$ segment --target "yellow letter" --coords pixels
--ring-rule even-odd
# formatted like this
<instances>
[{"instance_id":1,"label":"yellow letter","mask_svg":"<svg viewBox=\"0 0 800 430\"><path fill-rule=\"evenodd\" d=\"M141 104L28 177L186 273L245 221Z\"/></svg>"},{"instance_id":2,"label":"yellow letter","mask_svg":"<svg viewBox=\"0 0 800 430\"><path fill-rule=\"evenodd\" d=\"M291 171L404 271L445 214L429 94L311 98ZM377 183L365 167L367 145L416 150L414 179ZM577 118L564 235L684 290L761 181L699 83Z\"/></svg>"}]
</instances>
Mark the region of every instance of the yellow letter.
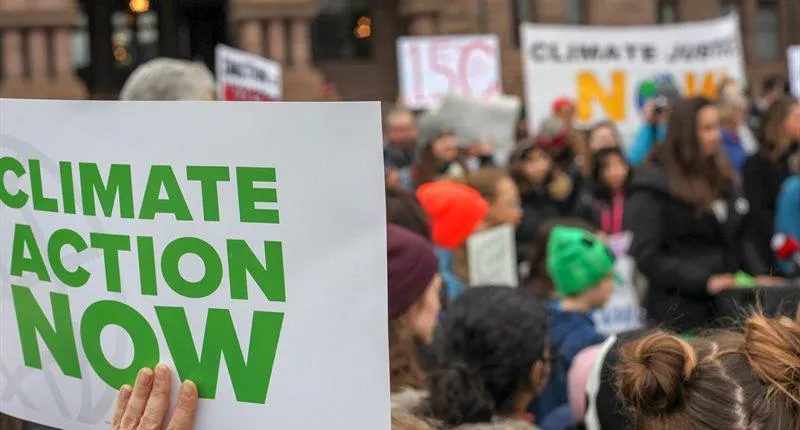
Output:
<instances>
[{"instance_id":1,"label":"yellow letter","mask_svg":"<svg viewBox=\"0 0 800 430\"><path fill-rule=\"evenodd\" d=\"M625 76L623 72L619 71L614 71L611 76L612 80L612 87L610 92L606 93L597 80L592 72L580 72L577 77L578 99L578 116L581 121L588 121L593 118L592 111L592 104L595 100L599 102L609 119L616 121L621 121L625 119L626 106L625 93Z\"/></svg>"},{"instance_id":2,"label":"yellow letter","mask_svg":"<svg viewBox=\"0 0 800 430\"><path fill-rule=\"evenodd\" d=\"M703 74L702 82L702 86L699 90L697 87L697 75L693 72L687 72L685 78L685 93L690 97L701 95L714 100L718 95L717 87L718 83L727 78L726 73L722 73L719 80L715 79L713 72L707 72Z\"/></svg>"}]
</instances>

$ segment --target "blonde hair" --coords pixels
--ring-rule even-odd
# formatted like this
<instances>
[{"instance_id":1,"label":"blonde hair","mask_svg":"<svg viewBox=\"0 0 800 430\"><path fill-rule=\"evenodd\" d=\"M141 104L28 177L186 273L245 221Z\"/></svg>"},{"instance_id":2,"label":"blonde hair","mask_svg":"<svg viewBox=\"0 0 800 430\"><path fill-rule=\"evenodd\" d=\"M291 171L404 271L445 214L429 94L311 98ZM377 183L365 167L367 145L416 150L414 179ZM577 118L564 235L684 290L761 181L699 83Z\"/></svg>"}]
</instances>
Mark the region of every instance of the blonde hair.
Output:
<instances>
[{"instance_id":1,"label":"blonde hair","mask_svg":"<svg viewBox=\"0 0 800 430\"><path fill-rule=\"evenodd\" d=\"M209 96L213 97L215 90L215 79L210 70L203 63L166 58L157 58L143 64L134 70L126 82L120 94L120 100L127 101L201 101L208 100Z\"/></svg>"}]
</instances>

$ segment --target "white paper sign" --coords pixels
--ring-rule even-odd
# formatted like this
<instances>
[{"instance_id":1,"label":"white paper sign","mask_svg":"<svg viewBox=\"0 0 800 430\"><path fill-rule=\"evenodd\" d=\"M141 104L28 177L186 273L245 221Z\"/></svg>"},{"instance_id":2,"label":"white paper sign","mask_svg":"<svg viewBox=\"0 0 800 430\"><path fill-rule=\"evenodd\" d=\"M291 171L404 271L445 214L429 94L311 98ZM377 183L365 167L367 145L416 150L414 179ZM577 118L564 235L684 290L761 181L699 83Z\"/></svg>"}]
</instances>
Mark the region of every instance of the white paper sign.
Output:
<instances>
[{"instance_id":1,"label":"white paper sign","mask_svg":"<svg viewBox=\"0 0 800 430\"><path fill-rule=\"evenodd\" d=\"M118 387L132 383L139 368L163 362L198 384L201 396L195 429L390 429L387 324L386 235L382 159L379 103L141 103L2 100L0 104L0 178L0 356L0 411L10 415L64 429L106 429ZM143 124L120 133L119 123ZM307 125L335 123L335 131Z\"/></svg>"},{"instance_id":2,"label":"white paper sign","mask_svg":"<svg viewBox=\"0 0 800 430\"><path fill-rule=\"evenodd\" d=\"M487 285L517 287L519 283L516 268L516 258L514 229L509 225L505 225L471 235L467 242L467 248L470 282L471 286L483 286Z\"/></svg>"},{"instance_id":3,"label":"white paper sign","mask_svg":"<svg viewBox=\"0 0 800 430\"><path fill-rule=\"evenodd\" d=\"M607 237L609 247L615 255L616 259L614 267L614 272L616 280L616 288L604 306L593 314L593 318L597 331L606 335L618 334L643 327L643 315L637 292L633 282L634 260L627 254L633 237L631 232L624 232Z\"/></svg>"},{"instance_id":4,"label":"white paper sign","mask_svg":"<svg viewBox=\"0 0 800 430\"><path fill-rule=\"evenodd\" d=\"M614 27L550 25L525 23L521 25L523 63L528 124L530 130L535 130L541 120L551 115L551 104L559 97L569 97L577 101L577 115L579 122L585 125L604 119L613 120L620 128L623 135L629 138L636 133L643 119L641 112L646 102L652 98L661 81L671 83L685 95L704 95L714 98L719 84L726 77L745 83L745 73L738 16L734 14L718 19L657 26L638 26Z\"/></svg>"},{"instance_id":5,"label":"white paper sign","mask_svg":"<svg viewBox=\"0 0 800 430\"><path fill-rule=\"evenodd\" d=\"M407 106L412 109L425 109L437 105L446 94L466 95L487 98L497 95L502 92L499 40L496 35L471 35L465 36L402 37L397 40L398 69L400 94Z\"/></svg>"},{"instance_id":6,"label":"white paper sign","mask_svg":"<svg viewBox=\"0 0 800 430\"><path fill-rule=\"evenodd\" d=\"M282 71L280 63L243 51L223 45L217 45L215 53L218 94L219 100L234 101L273 101L282 99Z\"/></svg>"},{"instance_id":7,"label":"white paper sign","mask_svg":"<svg viewBox=\"0 0 800 430\"><path fill-rule=\"evenodd\" d=\"M516 128L521 106L521 102L518 97L501 95L488 100L472 97L453 95L448 95L444 99L438 113L442 120L457 134L459 144L469 145L481 142L488 142L493 144L496 153L506 155L511 152L516 143Z\"/></svg>"},{"instance_id":8,"label":"white paper sign","mask_svg":"<svg viewBox=\"0 0 800 430\"><path fill-rule=\"evenodd\" d=\"M795 98L800 98L800 45L795 45L788 48L787 57L789 76L791 91Z\"/></svg>"}]
</instances>

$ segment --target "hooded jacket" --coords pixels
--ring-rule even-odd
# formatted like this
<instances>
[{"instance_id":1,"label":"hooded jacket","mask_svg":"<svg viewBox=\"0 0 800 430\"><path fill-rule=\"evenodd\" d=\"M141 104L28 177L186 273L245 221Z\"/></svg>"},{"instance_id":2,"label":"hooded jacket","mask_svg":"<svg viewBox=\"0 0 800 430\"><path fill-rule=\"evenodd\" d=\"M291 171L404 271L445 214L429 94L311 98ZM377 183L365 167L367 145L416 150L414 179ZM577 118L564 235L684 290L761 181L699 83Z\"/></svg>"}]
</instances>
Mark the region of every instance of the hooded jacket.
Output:
<instances>
[{"instance_id":1,"label":"hooded jacket","mask_svg":"<svg viewBox=\"0 0 800 430\"><path fill-rule=\"evenodd\" d=\"M681 200L671 192L667 172L664 166L644 166L635 173L629 187L624 220L625 229L633 232L633 239L629 253L635 260L639 269L649 280L649 289L645 299L645 307L651 320L679 331L686 331L708 325L714 318L713 299L707 292L707 280L715 274L737 273L740 269L754 276L768 273L768 268L757 252L752 234L752 221L749 202L737 191L717 201L709 210L701 214L691 205Z\"/></svg>"}]
</instances>

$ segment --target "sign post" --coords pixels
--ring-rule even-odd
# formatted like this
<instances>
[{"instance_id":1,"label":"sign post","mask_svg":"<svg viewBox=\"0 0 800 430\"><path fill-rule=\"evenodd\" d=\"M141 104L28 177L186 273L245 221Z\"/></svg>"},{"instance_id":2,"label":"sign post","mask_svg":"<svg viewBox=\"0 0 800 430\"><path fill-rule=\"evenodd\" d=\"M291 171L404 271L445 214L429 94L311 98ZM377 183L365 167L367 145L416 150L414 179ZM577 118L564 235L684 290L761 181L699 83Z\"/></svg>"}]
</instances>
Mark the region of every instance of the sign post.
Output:
<instances>
[{"instance_id":1,"label":"sign post","mask_svg":"<svg viewBox=\"0 0 800 430\"><path fill-rule=\"evenodd\" d=\"M133 383L139 369L165 363L175 369L176 378L193 380L198 386L200 399L196 429L249 428L389 429L385 212L380 147L380 109L377 103L287 104L73 102L1 100L0 113L4 125L0 139L0 412L31 421L66 429L106 429L117 389ZM119 123L146 124L120 134ZM337 124L336 133L309 124Z\"/></svg>"}]
</instances>

